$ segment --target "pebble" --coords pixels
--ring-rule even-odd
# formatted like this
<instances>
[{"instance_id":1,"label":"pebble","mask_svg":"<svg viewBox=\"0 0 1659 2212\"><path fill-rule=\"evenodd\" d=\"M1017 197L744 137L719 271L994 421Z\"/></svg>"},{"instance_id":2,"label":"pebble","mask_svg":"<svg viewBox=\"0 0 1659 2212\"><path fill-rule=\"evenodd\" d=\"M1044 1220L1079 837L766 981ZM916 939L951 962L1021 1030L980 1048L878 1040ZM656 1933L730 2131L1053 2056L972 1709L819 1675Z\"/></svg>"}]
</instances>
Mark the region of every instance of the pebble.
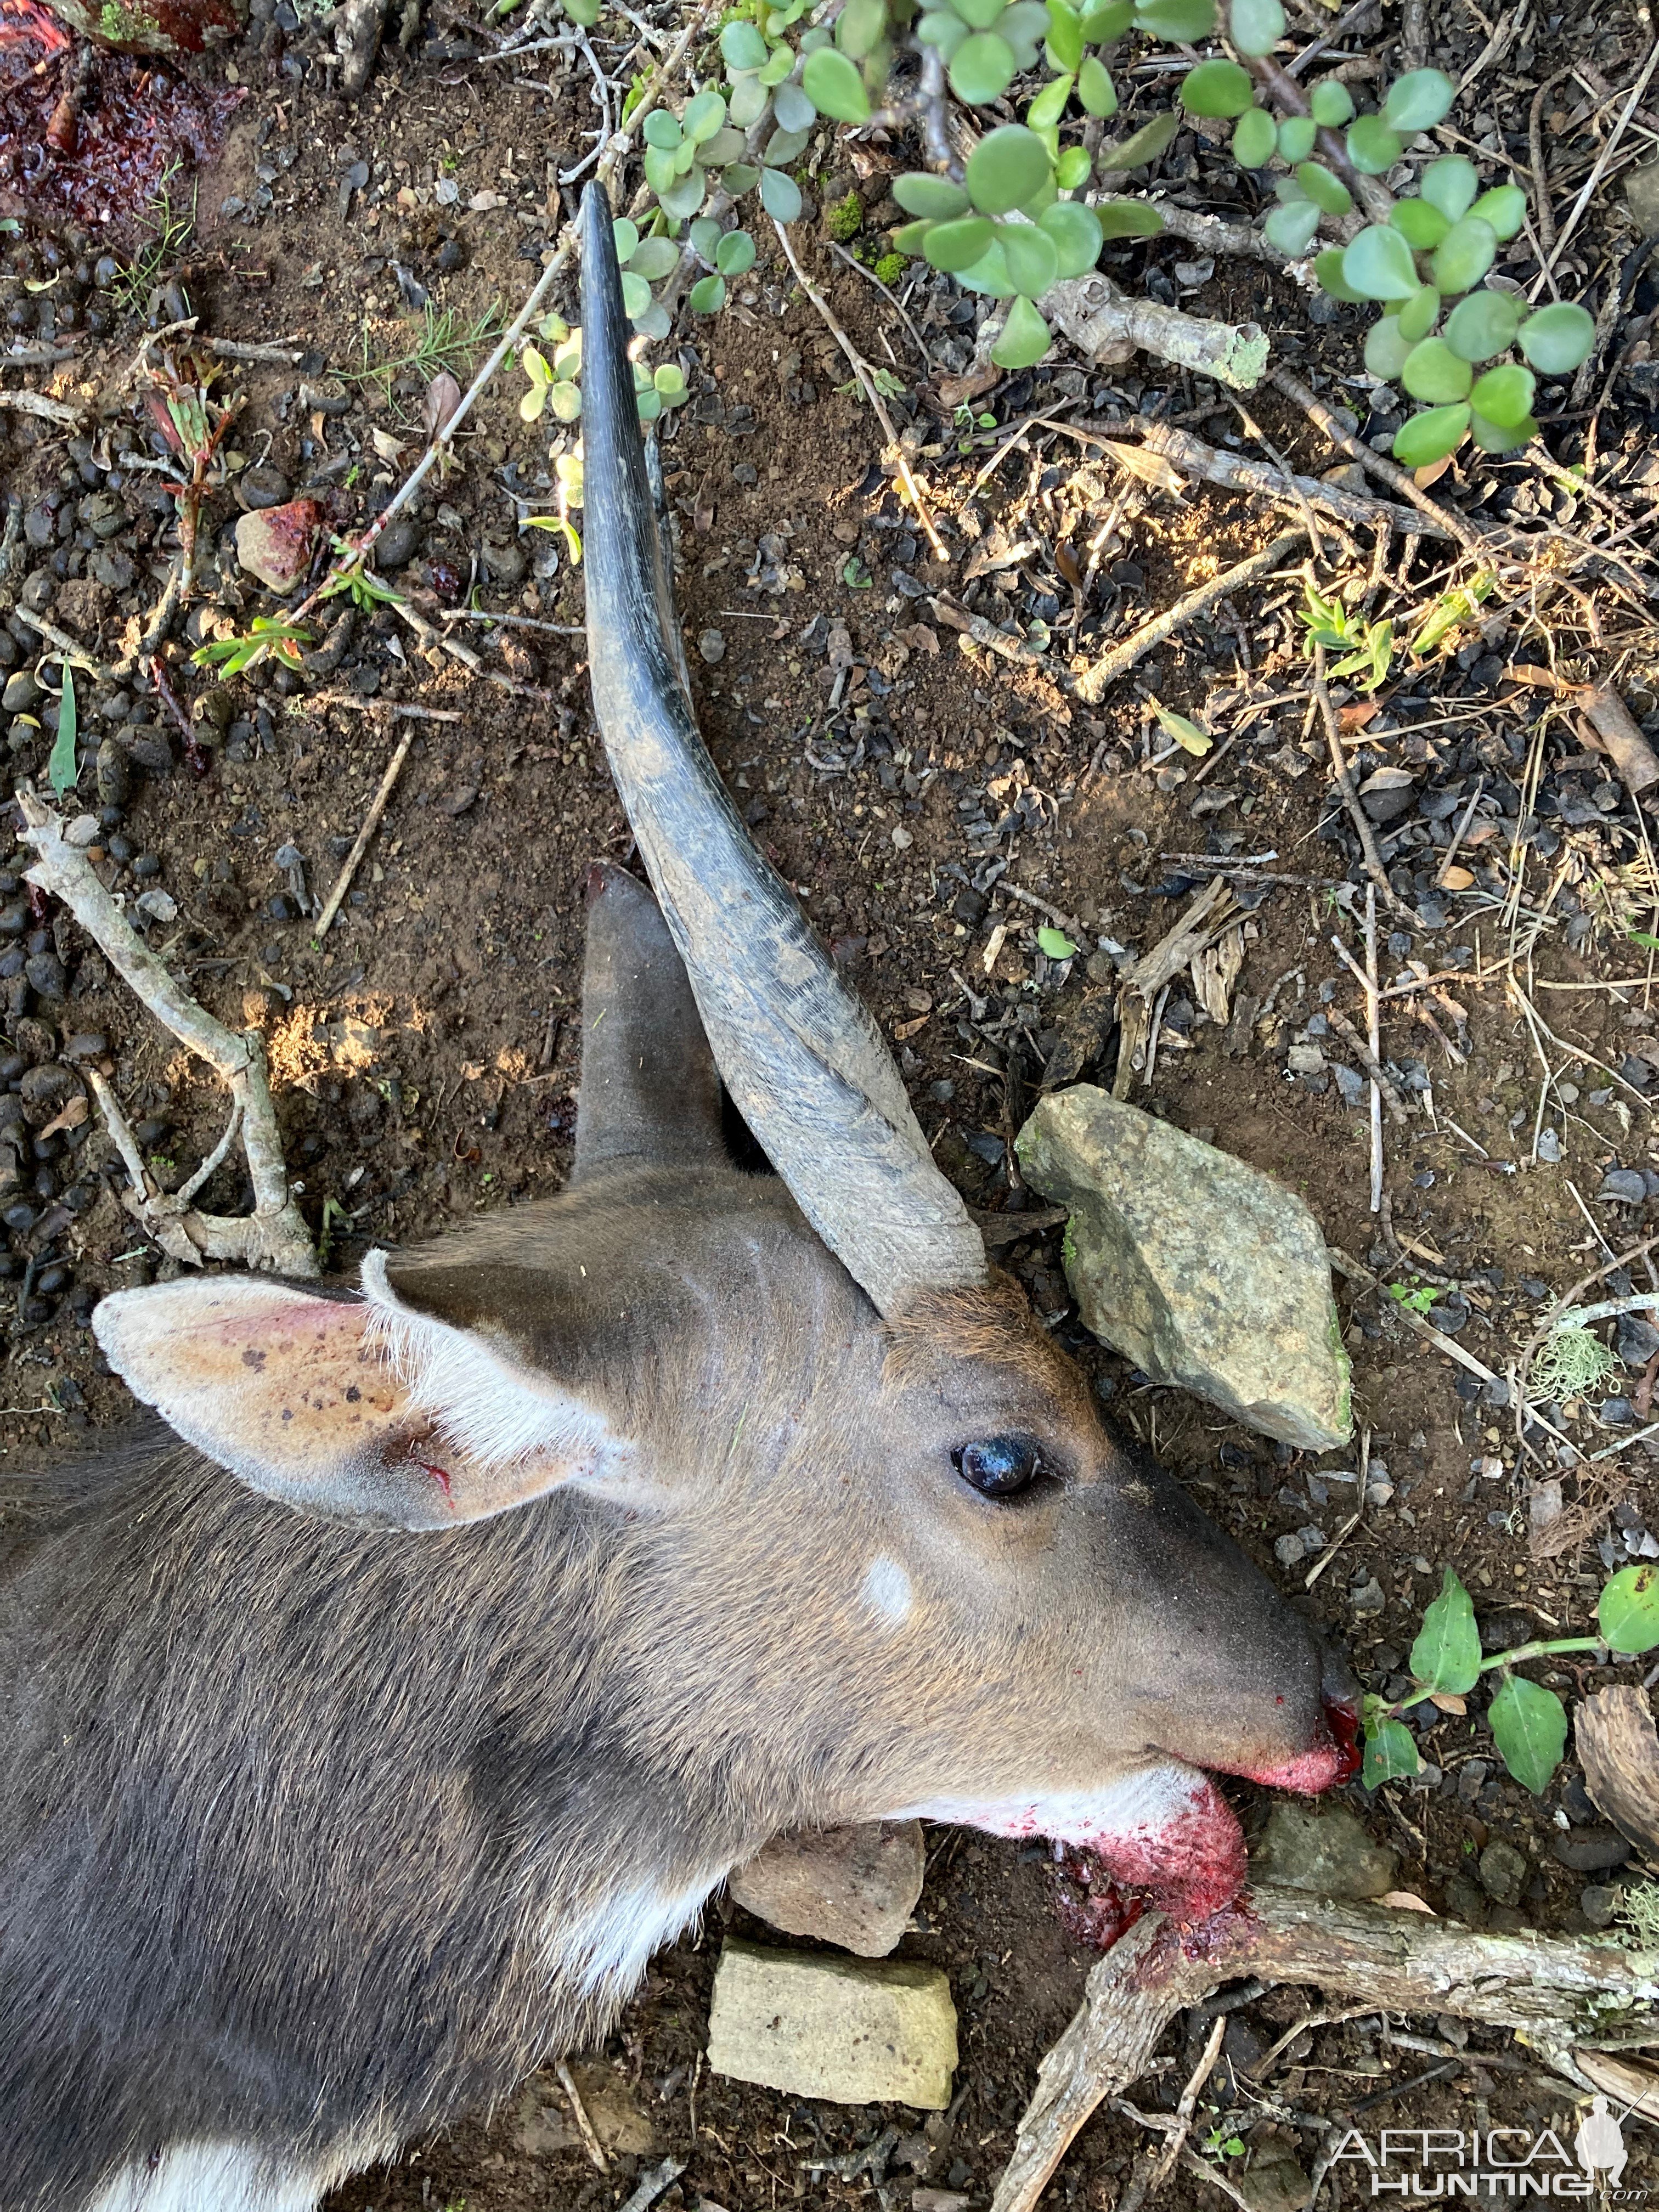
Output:
<instances>
[{"instance_id":1,"label":"pebble","mask_svg":"<svg viewBox=\"0 0 1659 2212\"><path fill-rule=\"evenodd\" d=\"M1598 1200L1639 1205L1645 1200L1646 1193L1644 1180L1639 1170L1613 1169L1605 1175L1596 1194Z\"/></svg>"},{"instance_id":2,"label":"pebble","mask_svg":"<svg viewBox=\"0 0 1659 2212\"><path fill-rule=\"evenodd\" d=\"M1338 1805L1322 1811L1280 1801L1273 1804L1262 1837L1250 1854L1252 1880L1336 1899L1363 1899L1381 1898L1395 1886L1399 1862L1394 1850L1374 1841L1354 1811Z\"/></svg>"},{"instance_id":3,"label":"pebble","mask_svg":"<svg viewBox=\"0 0 1659 2212\"><path fill-rule=\"evenodd\" d=\"M1480 1856L1478 1869L1481 1885L1487 1896L1498 1905L1511 1907L1517 1906L1528 1875L1528 1861L1517 1849L1500 1838L1489 1843Z\"/></svg>"},{"instance_id":4,"label":"pebble","mask_svg":"<svg viewBox=\"0 0 1659 2212\"><path fill-rule=\"evenodd\" d=\"M67 978L64 965L54 953L43 952L31 956L25 963L24 973L29 985L43 999L53 1001L62 1000L67 994Z\"/></svg>"},{"instance_id":5,"label":"pebble","mask_svg":"<svg viewBox=\"0 0 1659 2212\"><path fill-rule=\"evenodd\" d=\"M947 1976L937 1967L908 1961L854 1960L758 1947L728 1938L716 1972L708 2026L708 2063L714 2072L793 2095L853 2105L892 2101L936 2112L948 2108L957 2056L957 2018Z\"/></svg>"},{"instance_id":6,"label":"pebble","mask_svg":"<svg viewBox=\"0 0 1659 2212\"><path fill-rule=\"evenodd\" d=\"M492 581L499 585L513 586L521 581L527 571L528 562L524 550L516 544L498 544L486 539L480 549L483 563Z\"/></svg>"},{"instance_id":7,"label":"pebble","mask_svg":"<svg viewBox=\"0 0 1659 2212\"><path fill-rule=\"evenodd\" d=\"M99 745L96 759L96 788L100 805L118 808L125 807L131 794L131 774L127 755L115 737L106 737Z\"/></svg>"},{"instance_id":8,"label":"pebble","mask_svg":"<svg viewBox=\"0 0 1659 2212\"><path fill-rule=\"evenodd\" d=\"M292 496L290 485L280 470L269 464L259 464L246 470L236 484L236 497L245 511L264 509L283 506Z\"/></svg>"},{"instance_id":9,"label":"pebble","mask_svg":"<svg viewBox=\"0 0 1659 2212\"><path fill-rule=\"evenodd\" d=\"M904 1933L923 1885L925 1851L921 1823L915 1821L868 1823L824 1831L806 1831L778 1838L728 1878L729 1894L744 1908L787 1934L833 1942L863 1957L881 1957L891 1952Z\"/></svg>"},{"instance_id":10,"label":"pebble","mask_svg":"<svg viewBox=\"0 0 1659 2212\"><path fill-rule=\"evenodd\" d=\"M10 714L30 713L38 704L43 695L31 669L18 669L9 677L0 695L0 708Z\"/></svg>"},{"instance_id":11,"label":"pebble","mask_svg":"<svg viewBox=\"0 0 1659 2212\"><path fill-rule=\"evenodd\" d=\"M722 632L712 628L701 632L698 640L698 651L700 658L708 665L718 665L723 659L726 650L726 642Z\"/></svg>"},{"instance_id":12,"label":"pebble","mask_svg":"<svg viewBox=\"0 0 1659 2212\"><path fill-rule=\"evenodd\" d=\"M1593 1929L1600 1929L1607 1926L1618 1910L1622 1897L1620 1889L1611 1887L1591 1883L1581 1892L1579 1905L1585 1919Z\"/></svg>"},{"instance_id":13,"label":"pebble","mask_svg":"<svg viewBox=\"0 0 1659 2212\"><path fill-rule=\"evenodd\" d=\"M1571 1871L1587 1874L1607 1871L1625 1864L1632 1856L1632 1844L1611 1828L1582 1828L1571 1832L1556 1835L1552 1841L1552 1855Z\"/></svg>"},{"instance_id":14,"label":"pebble","mask_svg":"<svg viewBox=\"0 0 1659 2212\"><path fill-rule=\"evenodd\" d=\"M422 533L416 522L408 514L400 514L389 523L376 542L374 554L376 567L383 572L402 569L422 548Z\"/></svg>"}]
</instances>

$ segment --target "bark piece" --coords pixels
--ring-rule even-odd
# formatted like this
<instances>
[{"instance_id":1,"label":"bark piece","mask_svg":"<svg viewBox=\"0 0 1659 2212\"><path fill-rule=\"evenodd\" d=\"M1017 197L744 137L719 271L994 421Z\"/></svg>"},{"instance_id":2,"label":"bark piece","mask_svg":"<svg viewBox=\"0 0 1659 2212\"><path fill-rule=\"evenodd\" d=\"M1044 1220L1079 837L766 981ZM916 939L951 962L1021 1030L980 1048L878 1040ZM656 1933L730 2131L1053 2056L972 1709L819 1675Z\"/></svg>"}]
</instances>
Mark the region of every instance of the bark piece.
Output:
<instances>
[{"instance_id":1,"label":"bark piece","mask_svg":"<svg viewBox=\"0 0 1659 2212\"><path fill-rule=\"evenodd\" d=\"M1652 1856L1659 1857L1659 1737L1646 1694L1638 1687L1626 1686L1601 1690L1579 1704L1575 1717L1575 1741L1590 1798L1619 1832Z\"/></svg>"}]
</instances>

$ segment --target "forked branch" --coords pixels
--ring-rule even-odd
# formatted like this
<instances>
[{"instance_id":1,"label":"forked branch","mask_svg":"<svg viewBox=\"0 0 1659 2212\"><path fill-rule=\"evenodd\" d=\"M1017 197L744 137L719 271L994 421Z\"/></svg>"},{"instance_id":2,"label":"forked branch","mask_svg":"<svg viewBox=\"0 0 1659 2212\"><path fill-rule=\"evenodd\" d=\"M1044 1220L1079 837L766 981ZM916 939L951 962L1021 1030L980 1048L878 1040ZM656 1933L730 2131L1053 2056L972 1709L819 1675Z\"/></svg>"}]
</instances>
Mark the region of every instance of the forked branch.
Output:
<instances>
[{"instance_id":1,"label":"forked branch","mask_svg":"<svg viewBox=\"0 0 1659 2212\"><path fill-rule=\"evenodd\" d=\"M161 1190L145 1164L113 1092L101 1079L94 1079L94 1092L132 1180L124 1202L168 1255L191 1265L221 1258L295 1277L314 1277L320 1272L307 1229L291 1194L267 1078L264 1046L257 1032L235 1033L224 1027L184 991L141 938L97 876L85 852L66 842L61 817L27 788L17 798L25 823L21 836L38 856L26 880L59 898L156 1019L217 1073L231 1094L231 1122L210 1163L176 1194ZM254 1211L243 1218L202 1213L190 1200L227 1152L233 1133L240 1134L254 1192Z\"/></svg>"},{"instance_id":2,"label":"forked branch","mask_svg":"<svg viewBox=\"0 0 1659 2212\"><path fill-rule=\"evenodd\" d=\"M1164 2030L1178 2011L1200 2002L1223 1982L1249 1974L1267 1982L1310 1985L1381 2010L1445 2014L1513 2029L1547 2066L1581 2087L1606 2088L1613 2054L1600 2049L1650 2028L1659 1991L1659 1953L1629 1951L1612 1942L1563 1942L1528 1933L1489 1936L1419 1911L1327 1900L1300 1892L1262 1887L1253 1892L1232 1932L1199 1960L1185 1958L1167 1921L1157 1914L1138 1923L1091 1970L1083 2006L1042 2063L1037 2087L1021 2121L1014 2153L994 2197L992 2212L1031 2212L1070 2143L1103 2100L1122 2094L1147 2068Z\"/></svg>"}]
</instances>

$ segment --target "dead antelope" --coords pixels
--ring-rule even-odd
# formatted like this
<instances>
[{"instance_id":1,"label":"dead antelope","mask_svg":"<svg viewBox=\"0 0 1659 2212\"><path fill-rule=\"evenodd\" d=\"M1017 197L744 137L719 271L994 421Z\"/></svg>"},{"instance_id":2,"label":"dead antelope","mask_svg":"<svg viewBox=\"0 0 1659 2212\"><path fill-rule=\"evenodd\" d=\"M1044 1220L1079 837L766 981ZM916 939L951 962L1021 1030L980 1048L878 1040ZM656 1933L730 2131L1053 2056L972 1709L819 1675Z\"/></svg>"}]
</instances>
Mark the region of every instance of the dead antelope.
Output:
<instances>
[{"instance_id":1,"label":"dead antelope","mask_svg":"<svg viewBox=\"0 0 1659 2212\"><path fill-rule=\"evenodd\" d=\"M501 2094L550 2054L601 2035L654 1950L685 1926L729 1870L781 1831L913 1814L1084 1844L1191 1919L1232 1899L1243 1873L1239 1831L1205 1767L1313 1791L1339 1772L1311 1635L1263 1578L1158 1469L1107 1439L1084 1381L1033 1322L933 1161L882 1040L742 828L696 732L636 416L609 208L590 186L583 219L588 630L597 716L657 897L614 866L591 874L575 1170L565 1193L414 1253L373 1252L355 1290L222 1273L112 1296L94 1323L109 1363L168 1427L9 1491L0 1590L0 2207L6 2212L303 2212L338 2178ZM777 1171L739 1172L721 1139L722 1080Z\"/></svg>"}]
</instances>

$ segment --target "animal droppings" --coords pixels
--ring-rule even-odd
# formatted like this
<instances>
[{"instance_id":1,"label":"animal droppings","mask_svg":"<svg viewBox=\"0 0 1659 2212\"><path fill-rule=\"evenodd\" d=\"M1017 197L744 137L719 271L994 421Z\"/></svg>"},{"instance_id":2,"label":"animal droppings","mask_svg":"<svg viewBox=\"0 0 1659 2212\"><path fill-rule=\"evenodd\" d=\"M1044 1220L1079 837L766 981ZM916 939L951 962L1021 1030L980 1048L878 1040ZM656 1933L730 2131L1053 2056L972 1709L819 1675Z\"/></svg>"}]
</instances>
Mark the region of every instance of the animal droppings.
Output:
<instances>
[{"instance_id":1,"label":"animal droppings","mask_svg":"<svg viewBox=\"0 0 1659 2212\"><path fill-rule=\"evenodd\" d=\"M947 2108L957 2055L957 2018L946 1975L935 1967L901 1961L860 1961L765 1948L728 1938L716 1973L707 2057L714 2072L789 2094L848 2104L897 2101L925 2111Z\"/></svg>"}]
</instances>

